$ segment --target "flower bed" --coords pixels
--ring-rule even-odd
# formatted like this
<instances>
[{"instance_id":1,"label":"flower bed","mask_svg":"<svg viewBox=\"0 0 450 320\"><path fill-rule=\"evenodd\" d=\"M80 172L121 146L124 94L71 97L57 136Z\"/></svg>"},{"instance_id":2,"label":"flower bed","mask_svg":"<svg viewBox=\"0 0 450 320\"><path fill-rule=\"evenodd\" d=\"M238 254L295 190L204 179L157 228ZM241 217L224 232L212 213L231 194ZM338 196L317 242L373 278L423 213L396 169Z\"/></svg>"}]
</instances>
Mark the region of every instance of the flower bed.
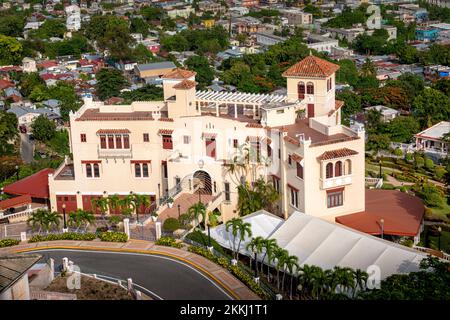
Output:
<instances>
[{"instance_id":1,"label":"flower bed","mask_svg":"<svg viewBox=\"0 0 450 320\"><path fill-rule=\"evenodd\" d=\"M83 233L65 232L67 233L56 234L40 235L36 235L32 237L27 241L30 243L40 242L47 241L68 240L89 241L95 240L97 236L93 233Z\"/></svg>"},{"instance_id":2,"label":"flower bed","mask_svg":"<svg viewBox=\"0 0 450 320\"><path fill-rule=\"evenodd\" d=\"M188 251L202 256L225 268L229 271L236 277L240 280L250 289L256 294L260 297L265 300L269 300L271 298L266 293L253 279L253 278L243 271L237 266L232 265L224 258L217 257L208 250L194 246L189 246Z\"/></svg>"},{"instance_id":3,"label":"flower bed","mask_svg":"<svg viewBox=\"0 0 450 320\"><path fill-rule=\"evenodd\" d=\"M19 240L11 239L2 239L4 240L0 240L0 248L12 246L17 245L21 242Z\"/></svg>"},{"instance_id":4,"label":"flower bed","mask_svg":"<svg viewBox=\"0 0 450 320\"><path fill-rule=\"evenodd\" d=\"M128 241L128 237L126 233L120 232L103 232L99 234L99 237L101 241L110 242L126 242Z\"/></svg>"},{"instance_id":5,"label":"flower bed","mask_svg":"<svg viewBox=\"0 0 450 320\"><path fill-rule=\"evenodd\" d=\"M183 247L181 243L177 243L174 238L166 236L162 236L158 241L157 239L156 244L159 245L172 247L179 248Z\"/></svg>"}]
</instances>

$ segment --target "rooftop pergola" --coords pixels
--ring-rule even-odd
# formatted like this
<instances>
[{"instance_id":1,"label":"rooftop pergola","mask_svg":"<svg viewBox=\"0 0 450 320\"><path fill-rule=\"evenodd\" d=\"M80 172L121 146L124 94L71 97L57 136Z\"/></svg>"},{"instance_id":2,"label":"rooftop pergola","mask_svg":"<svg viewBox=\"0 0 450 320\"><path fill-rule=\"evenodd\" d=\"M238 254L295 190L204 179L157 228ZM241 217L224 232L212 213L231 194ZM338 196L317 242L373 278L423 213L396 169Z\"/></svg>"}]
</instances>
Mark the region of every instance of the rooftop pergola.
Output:
<instances>
[{"instance_id":1,"label":"rooftop pergola","mask_svg":"<svg viewBox=\"0 0 450 320\"><path fill-rule=\"evenodd\" d=\"M264 104L275 103L281 103L285 101L286 97L285 95L269 94L241 93L243 92L227 92L205 91L196 91L196 101L202 106L206 104L205 106L209 106L213 105L216 110L216 116L220 115L219 105L234 106L234 117L237 118L238 116L238 112L237 105L246 106L250 106L253 111L253 115L259 114L259 107Z\"/></svg>"}]
</instances>

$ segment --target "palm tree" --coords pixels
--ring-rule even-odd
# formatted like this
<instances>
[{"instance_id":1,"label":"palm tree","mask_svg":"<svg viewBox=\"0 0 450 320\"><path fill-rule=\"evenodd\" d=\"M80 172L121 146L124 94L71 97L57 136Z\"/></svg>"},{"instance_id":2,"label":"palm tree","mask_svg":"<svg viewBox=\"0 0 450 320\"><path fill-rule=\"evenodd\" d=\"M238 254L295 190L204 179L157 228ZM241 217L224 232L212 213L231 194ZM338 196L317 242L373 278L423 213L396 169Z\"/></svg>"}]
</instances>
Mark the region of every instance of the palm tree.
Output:
<instances>
[{"instance_id":1,"label":"palm tree","mask_svg":"<svg viewBox=\"0 0 450 320\"><path fill-rule=\"evenodd\" d=\"M93 213L90 211L83 210L78 208L75 212L71 212L69 215L69 219L68 221L69 225L75 226L77 230L75 231L78 231L81 226L84 225L84 227L85 231L86 231L90 223L92 223L95 219Z\"/></svg>"},{"instance_id":2,"label":"palm tree","mask_svg":"<svg viewBox=\"0 0 450 320\"><path fill-rule=\"evenodd\" d=\"M93 198L91 201L92 206L94 209L95 210L100 210L102 217L104 220L107 210L108 212L108 198L104 197L99 197L101 198Z\"/></svg>"},{"instance_id":3,"label":"palm tree","mask_svg":"<svg viewBox=\"0 0 450 320\"><path fill-rule=\"evenodd\" d=\"M352 271L353 272L353 276L355 283L353 292L352 297L354 298L358 290L365 290L368 277L368 276L367 272L361 270L361 269L357 269Z\"/></svg>"},{"instance_id":4,"label":"palm tree","mask_svg":"<svg viewBox=\"0 0 450 320\"><path fill-rule=\"evenodd\" d=\"M107 200L108 204L111 213L115 213L115 210L118 208L120 208L120 197L116 194L113 195L108 197Z\"/></svg>"},{"instance_id":5,"label":"palm tree","mask_svg":"<svg viewBox=\"0 0 450 320\"><path fill-rule=\"evenodd\" d=\"M289 296L292 301L292 285L294 276L294 272L299 268L298 261L298 257L293 255L288 255L285 260L284 262L285 270L284 268L283 283L283 288L281 289L284 289L284 285L285 281L284 278L286 274L286 271L289 271L290 275L290 287Z\"/></svg>"},{"instance_id":6,"label":"palm tree","mask_svg":"<svg viewBox=\"0 0 450 320\"><path fill-rule=\"evenodd\" d=\"M32 215L28 220L28 222L32 227L34 230L38 224L39 228L39 233L43 230L47 232L48 233L52 227L58 227L60 223L61 216L56 212L51 212L47 210L42 210L40 209L35 212Z\"/></svg>"},{"instance_id":7,"label":"palm tree","mask_svg":"<svg viewBox=\"0 0 450 320\"><path fill-rule=\"evenodd\" d=\"M269 251L267 251L267 262L268 266L267 271L267 277L270 282L270 266L273 261L275 261L276 257L275 253L281 248L276 244L272 247L269 247Z\"/></svg>"},{"instance_id":8,"label":"palm tree","mask_svg":"<svg viewBox=\"0 0 450 320\"><path fill-rule=\"evenodd\" d=\"M195 221L194 227L197 227L199 224L199 217L202 217L204 220L206 216L206 207L203 203L199 202L197 203L196 203L189 208L187 212L190 217Z\"/></svg>"},{"instance_id":9,"label":"palm tree","mask_svg":"<svg viewBox=\"0 0 450 320\"><path fill-rule=\"evenodd\" d=\"M264 261L268 252L272 252L277 246L277 243L276 239L265 239L263 243L262 244L262 248L266 249L263 251L265 251L261 261L261 274L263 271ZM269 268L269 262L268 264L268 270Z\"/></svg>"},{"instance_id":10,"label":"palm tree","mask_svg":"<svg viewBox=\"0 0 450 320\"><path fill-rule=\"evenodd\" d=\"M39 227L38 233L40 233L45 223L46 215L48 211L46 210L38 209L37 211L33 212L31 216L28 218L27 222L32 228L34 230L37 228L35 227Z\"/></svg>"},{"instance_id":11,"label":"palm tree","mask_svg":"<svg viewBox=\"0 0 450 320\"><path fill-rule=\"evenodd\" d=\"M132 195L127 195L127 196L123 198L118 201L118 204L121 209L123 215L128 216L129 216L133 213L132 212L136 210L134 199L134 196Z\"/></svg>"},{"instance_id":12,"label":"palm tree","mask_svg":"<svg viewBox=\"0 0 450 320\"><path fill-rule=\"evenodd\" d=\"M261 252L264 239L260 236L254 238L247 244L246 249L254 253L255 265L255 270L259 269L258 268L258 265L257 254ZM250 256L250 267L251 269L252 260L252 256Z\"/></svg>"},{"instance_id":13,"label":"palm tree","mask_svg":"<svg viewBox=\"0 0 450 320\"><path fill-rule=\"evenodd\" d=\"M239 236L239 240L237 249L237 253L236 260L240 261L239 260L239 257L241 242L245 240L247 234L249 238L250 237L252 236L251 224L247 222L243 222L241 219L241 223L238 226Z\"/></svg>"},{"instance_id":14,"label":"palm tree","mask_svg":"<svg viewBox=\"0 0 450 320\"><path fill-rule=\"evenodd\" d=\"M275 266L277 274L277 287L279 291L280 289L280 278L279 273L280 269L284 266L286 260L289 255L288 251L279 247L278 247L276 251L274 253L276 261L276 265Z\"/></svg>"}]
</instances>

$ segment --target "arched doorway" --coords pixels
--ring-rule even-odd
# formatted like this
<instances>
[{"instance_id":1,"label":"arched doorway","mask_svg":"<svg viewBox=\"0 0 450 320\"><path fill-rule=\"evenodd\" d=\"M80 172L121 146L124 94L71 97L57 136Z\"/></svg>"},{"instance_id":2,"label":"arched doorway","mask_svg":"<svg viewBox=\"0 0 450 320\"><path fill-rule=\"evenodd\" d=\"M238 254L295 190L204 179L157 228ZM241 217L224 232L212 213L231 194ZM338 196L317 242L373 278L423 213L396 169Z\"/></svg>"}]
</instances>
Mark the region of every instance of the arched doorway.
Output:
<instances>
[{"instance_id":1,"label":"arched doorway","mask_svg":"<svg viewBox=\"0 0 450 320\"><path fill-rule=\"evenodd\" d=\"M212 183L210 175L206 172L202 170L199 170L194 173L193 178L193 184L195 190L196 188L198 193L205 194L211 195L212 193Z\"/></svg>"}]
</instances>

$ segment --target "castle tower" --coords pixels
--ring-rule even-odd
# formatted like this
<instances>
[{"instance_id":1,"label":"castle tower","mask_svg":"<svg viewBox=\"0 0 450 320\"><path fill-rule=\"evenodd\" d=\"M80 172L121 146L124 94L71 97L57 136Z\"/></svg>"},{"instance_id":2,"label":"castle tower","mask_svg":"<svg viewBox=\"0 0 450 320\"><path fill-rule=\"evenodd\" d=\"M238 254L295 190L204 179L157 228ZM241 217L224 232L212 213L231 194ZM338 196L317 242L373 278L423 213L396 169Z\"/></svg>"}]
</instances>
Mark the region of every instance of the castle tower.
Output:
<instances>
[{"instance_id":1,"label":"castle tower","mask_svg":"<svg viewBox=\"0 0 450 320\"><path fill-rule=\"evenodd\" d=\"M314 56L310 55L286 70L282 75L287 78L287 96L289 101L299 101L303 102L306 110L306 116L309 118L328 116L330 112L335 111L335 74L339 67L338 65L332 63Z\"/></svg>"},{"instance_id":2,"label":"castle tower","mask_svg":"<svg viewBox=\"0 0 450 320\"><path fill-rule=\"evenodd\" d=\"M163 83L164 99L165 101L175 96L175 91L174 86L185 80L195 81L196 72L179 68L176 68L166 74L162 77Z\"/></svg>"},{"instance_id":3,"label":"castle tower","mask_svg":"<svg viewBox=\"0 0 450 320\"><path fill-rule=\"evenodd\" d=\"M201 113L196 109L195 102L196 85L195 78L196 73L192 71L177 68L163 76L163 81L164 99L167 103L168 115L171 118L199 115Z\"/></svg>"}]
</instances>

